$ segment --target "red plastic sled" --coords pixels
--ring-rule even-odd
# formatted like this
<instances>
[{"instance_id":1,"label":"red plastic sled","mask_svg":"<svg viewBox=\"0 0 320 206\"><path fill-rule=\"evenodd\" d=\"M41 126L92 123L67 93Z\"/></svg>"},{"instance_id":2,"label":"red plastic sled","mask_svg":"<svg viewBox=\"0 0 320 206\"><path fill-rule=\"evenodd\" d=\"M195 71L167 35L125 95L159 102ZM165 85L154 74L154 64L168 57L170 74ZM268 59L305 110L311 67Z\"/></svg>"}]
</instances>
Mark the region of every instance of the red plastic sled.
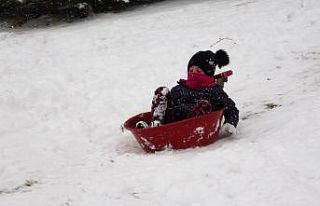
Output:
<instances>
[{"instance_id":1,"label":"red plastic sled","mask_svg":"<svg viewBox=\"0 0 320 206\"><path fill-rule=\"evenodd\" d=\"M191 118L177 122L167 124L157 127L141 129L137 129L135 126L138 121L144 121L150 124L151 120L151 113L149 112L139 114L128 119L124 124L124 128L132 132L132 133L142 148L147 152L152 152L159 151L163 150L167 148L178 149L182 149L200 146L208 145L214 143L218 138L219 133L223 114L223 109L208 114L196 117Z\"/></svg>"}]
</instances>

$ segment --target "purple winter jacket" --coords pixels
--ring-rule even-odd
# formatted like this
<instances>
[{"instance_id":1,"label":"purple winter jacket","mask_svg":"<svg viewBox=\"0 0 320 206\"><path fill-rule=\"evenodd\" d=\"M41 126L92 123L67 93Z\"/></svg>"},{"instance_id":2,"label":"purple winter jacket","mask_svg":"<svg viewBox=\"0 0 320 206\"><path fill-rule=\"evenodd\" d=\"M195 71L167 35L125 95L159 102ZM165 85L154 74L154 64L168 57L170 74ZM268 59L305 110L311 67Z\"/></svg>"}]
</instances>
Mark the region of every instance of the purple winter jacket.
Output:
<instances>
[{"instance_id":1,"label":"purple winter jacket","mask_svg":"<svg viewBox=\"0 0 320 206\"><path fill-rule=\"evenodd\" d=\"M187 87L184 82L179 81L177 86L173 87L170 92L170 106L172 109L173 114L172 114L174 121L177 121L185 119L189 116L188 115L192 109L199 100L206 100L210 102L212 106L212 111L221 109L225 107L226 108L224 112L225 123L230 123L236 127L238 123L239 119L239 111L236 107L234 101L230 98L228 96L223 90L222 86L218 85L202 89L192 89Z\"/></svg>"}]
</instances>

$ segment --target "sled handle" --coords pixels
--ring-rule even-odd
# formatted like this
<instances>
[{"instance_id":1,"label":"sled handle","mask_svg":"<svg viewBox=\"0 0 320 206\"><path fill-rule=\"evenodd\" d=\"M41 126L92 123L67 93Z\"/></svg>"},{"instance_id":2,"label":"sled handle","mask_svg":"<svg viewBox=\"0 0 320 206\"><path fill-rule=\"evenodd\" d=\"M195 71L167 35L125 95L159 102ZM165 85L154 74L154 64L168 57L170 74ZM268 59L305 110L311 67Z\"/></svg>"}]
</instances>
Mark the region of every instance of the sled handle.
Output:
<instances>
[{"instance_id":1,"label":"sled handle","mask_svg":"<svg viewBox=\"0 0 320 206\"><path fill-rule=\"evenodd\" d=\"M226 71L216 75L214 75L214 79L223 79L226 83L228 78L228 77L232 75L233 73L233 71L231 70L227 70L229 71Z\"/></svg>"}]
</instances>

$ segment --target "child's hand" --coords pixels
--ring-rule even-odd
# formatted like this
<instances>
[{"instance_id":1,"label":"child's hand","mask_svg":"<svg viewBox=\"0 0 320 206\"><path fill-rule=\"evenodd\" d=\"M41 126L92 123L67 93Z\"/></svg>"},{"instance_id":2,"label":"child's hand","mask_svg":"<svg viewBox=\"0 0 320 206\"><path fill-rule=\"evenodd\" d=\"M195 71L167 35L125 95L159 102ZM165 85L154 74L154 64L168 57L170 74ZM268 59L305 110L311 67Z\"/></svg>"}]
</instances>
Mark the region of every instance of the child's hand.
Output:
<instances>
[{"instance_id":1,"label":"child's hand","mask_svg":"<svg viewBox=\"0 0 320 206\"><path fill-rule=\"evenodd\" d=\"M221 128L220 135L222 137L226 137L236 135L236 130L235 126L229 123L225 123Z\"/></svg>"}]
</instances>

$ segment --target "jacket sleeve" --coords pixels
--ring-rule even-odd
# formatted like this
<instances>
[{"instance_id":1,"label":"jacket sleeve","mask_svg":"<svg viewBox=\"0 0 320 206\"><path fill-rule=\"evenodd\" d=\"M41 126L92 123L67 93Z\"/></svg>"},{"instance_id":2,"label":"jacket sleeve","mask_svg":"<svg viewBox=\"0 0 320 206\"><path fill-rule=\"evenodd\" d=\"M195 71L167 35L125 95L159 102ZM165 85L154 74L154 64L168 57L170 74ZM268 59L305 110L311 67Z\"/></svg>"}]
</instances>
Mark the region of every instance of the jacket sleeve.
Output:
<instances>
[{"instance_id":1,"label":"jacket sleeve","mask_svg":"<svg viewBox=\"0 0 320 206\"><path fill-rule=\"evenodd\" d=\"M184 93L185 91L180 87L182 86L177 86L171 89L171 106L173 110L174 120L177 121L182 120L188 117L189 114L194 105L195 104L186 100Z\"/></svg>"},{"instance_id":2,"label":"jacket sleeve","mask_svg":"<svg viewBox=\"0 0 320 206\"><path fill-rule=\"evenodd\" d=\"M226 94L222 88L223 87L219 87L217 96L216 94L215 97L217 97L213 99L213 101L217 101L219 102L221 106L225 107L224 115L225 121L224 123L229 123L237 127L239 120L239 111L236 106L234 101Z\"/></svg>"}]
</instances>

